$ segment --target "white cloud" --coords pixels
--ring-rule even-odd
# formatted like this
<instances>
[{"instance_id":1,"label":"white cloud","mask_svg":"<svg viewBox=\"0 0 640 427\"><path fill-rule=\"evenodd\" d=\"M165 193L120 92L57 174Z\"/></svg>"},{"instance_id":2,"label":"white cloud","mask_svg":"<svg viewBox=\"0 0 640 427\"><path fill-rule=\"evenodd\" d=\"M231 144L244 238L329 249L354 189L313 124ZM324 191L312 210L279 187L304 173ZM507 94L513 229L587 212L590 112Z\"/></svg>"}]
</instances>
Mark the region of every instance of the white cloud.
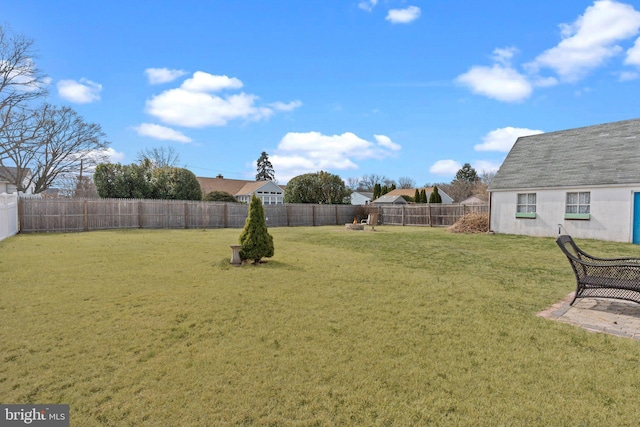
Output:
<instances>
[{"instance_id":1,"label":"white cloud","mask_svg":"<svg viewBox=\"0 0 640 427\"><path fill-rule=\"evenodd\" d=\"M491 67L481 66L474 66L467 72L457 77L455 81L471 89L473 93L483 95L500 101L511 102L521 101L527 98L531 95L533 89L531 84L525 77L509 66L505 66L500 64L495 64Z\"/></svg>"},{"instance_id":2,"label":"white cloud","mask_svg":"<svg viewBox=\"0 0 640 427\"><path fill-rule=\"evenodd\" d=\"M429 171L434 174L441 175L455 175L462 166L461 164L453 160L439 160L430 167Z\"/></svg>"},{"instance_id":3,"label":"white cloud","mask_svg":"<svg viewBox=\"0 0 640 427\"><path fill-rule=\"evenodd\" d=\"M388 137L384 135L374 135L374 137L378 143L379 146L389 149L393 151L398 151L402 148L399 144L395 143Z\"/></svg>"},{"instance_id":4,"label":"white cloud","mask_svg":"<svg viewBox=\"0 0 640 427\"><path fill-rule=\"evenodd\" d=\"M169 89L153 97L146 102L146 112L157 118L166 124L189 127L223 126L234 119L257 120L268 118L277 111L291 111L303 104L299 101L294 101L287 103L278 102L263 106L256 105L258 99L256 95L244 93L232 94L220 96L209 93L229 89L240 89L243 85L239 79L197 71L192 77L184 81L179 88Z\"/></svg>"},{"instance_id":5,"label":"white cloud","mask_svg":"<svg viewBox=\"0 0 640 427\"><path fill-rule=\"evenodd\" d=\"M117 152L116 150L110 147L108 149L104 150L105 155L106 155L111 163L115 163L120 162L125 159L125 154L121 152Z\"/></svg>"},{"instance_id":6,"label":"white cloud","mask_svg":"<svg viewBox=\"0 0 640 427\"><path fill-rule=\"evenodd\" d=\"M185 80L181 86L181 88L192 92L215 92L227 89L239 89L243 87L243 83L237 78L230 78L225 75L214 75L204 72L196 71L191 78Z\"/></svg>"},{"instance_id":7,"label":"white cloud","mask_svg":"<svg viewBox=\"0 0 640 427\"><path fill-rule=\"evenodd\" d=\"M174 141L182 143L190 143L192 139L180 132L170 128L155 124L143 123L133 129L141 136L146 136L157 139L161 140L165 140Z\"/></svg>"},{"instance_id":8,"label":"white cloud","mask_svg":"<svg viewBox=\"0 0 640 427\"><path fill-rule=\"evenodd\" d=\"M556 72L564 82L576 82L585 76L589 71L602 65L610 58L620 53L622 49L617 42L630 38L637 34L640 28L640 13L629 5L610 0L599 0L585 10L584 14L571 24L561 24L562 41L556 46L545 51L527 66L533 73L537 73L540 68L549 68Z\"/></svg>"},{"instance_id":9,"label":"white cloud","mask_svg":"<svg viewBox=\"0 0 640 427\"><path fill-rule=\"evenodd\" d=\"M626 81L636 80L636 79L640 78L640 73L636 72L630 72L626 71L628 72L621 72L619 76L619 80L623 82Z\"/></svg>"},{"instance_id":10,"label":"white cloud","mask_svg":"<svg viewBox=\"0 0 640 427\"><path fill-rule=\"evenodd\" d=\"M349 131L339 135L325 135L319 132L307 132L303 133L289 132L281 140L274 155L269 157L278 175L278 179L286 182L293 177L305 173L316 172L320 170L341 170L358 169L358 160L376 159L380 160L392 156L394 152L400 150L401 146L394 142L388 137L384 135L374 135L375 142L369 141L359 137Z\"/></svg>"},{"instance_id":11,"label":"white cloud","mask_svg":"<svg viewBox=\"0 0 640 427\"><path fill-rule=\"evenodd\" d=\"M77 159L81 157L87 159L92 159L96 164L104 162L114 163L118 163L123 161L125 157L124 153L118 152L110 147L106 149L98 151L84 152L82 156L77 156ZM87 172L92 173L94 168L94 167L87 168Z\"/></svg>"},{"instance_id":12,"label":"white cloud","mask_svg":"<svg viewBox=\"0 0 640 427\"><path fill-rule=\"evenodd\" d=\"M625 64L640 66L640 38L638 38L635 42L633 47L632 47L627 51L627 55L625 60Z\"/></svg>"},{"instance_id":13,"label":"white cloud","mask_svg":"<svg viewBox=\"0 0 640 427\"><path fill-rule=\"evenodd\" d=\"M483 137L483 141L482 144L475 145L474 148L477 151L493 151L506 152L510 151L513 145L519 137L524 136L539 134L543 133L543 131L524 128L504 127L493 130Z\"/></svg>"},{"instance_id":14,"label":"white cloud","mask_svg":"<svg viewBox=\"0 0 640 427\"><path fill-rule=\"evenodd\" d=\"M363 0L359 2L358 7L363 10L370 12L374 9L373 8L377 5L378 0Z\"/></svg>"},{"instance_id":15,"label":"white cloud","mask_svg":"<svg viewBox=\"0 0 640 427\"><path fill-rule=\"evenodd\" d=\"M62 80L58 82L57 87L59 96L64 99L71 102L81 104L89 103L100 100L100 93L102 89L102 85L91 81L85 78L81 78L79 81L71 80Z\"/></svg>"},{"instance_id":16,"label":"white cloud","mask_svg":"<svg viewBox=\"0 0 640 427\"><path fill-rule=\"evenodd\" d=\"M272 108L277 111L284 111L282 112L292 111L297 108L298 108L302 105L302 101L292 101L288 103L278 102L267 104Z\"/></svg>"},{"instance_id":17,"label":"white cloud","mask_svg":"<svg viewBox=\"0 0 640 427\"><path fill-rule=\"evenodd\" d=\"M492 59L493 57L494 62L501 64L506 67L510 67L512 58L519 50L514 47L508 47L504 48L495 48L493 52Z\"/></svg>"},{"instance_id":18,"label":"white cloud","mask_svg":"<svg viewBox=\"0 0 640 427\"><path fill-rule=\"evenodd\" d=\"M170 69L166 68L149 68L145 70L149 83L153 85L171 82L172 81L186 74L187 72L183 70Z\"/></svg>"},{"instance_id":19,"label":"white cloud","mask_svg":"<svg viewBox=\"0 0 640 427\"><path fill-rule=\"evenodd\" d=\"M472 167L477 171L478 175L482 175L483 173L490 172L496 172L502 164L491 161L479 160L475 160L477 161L472 162Z\"/></svg>"},{"instance_id":20,"label":"white cloud","mask_svg":"<svg viewBox=\"0 0 640 427\"><path fill-rule=\"evenodd\" d=\"M404 24L409 23L419 18L421 14L421 8L414 6L409 6L404 9L393 9L389 10L387 15L385 19L389 21L394 24Z\"/></svg>"}]
</instances>

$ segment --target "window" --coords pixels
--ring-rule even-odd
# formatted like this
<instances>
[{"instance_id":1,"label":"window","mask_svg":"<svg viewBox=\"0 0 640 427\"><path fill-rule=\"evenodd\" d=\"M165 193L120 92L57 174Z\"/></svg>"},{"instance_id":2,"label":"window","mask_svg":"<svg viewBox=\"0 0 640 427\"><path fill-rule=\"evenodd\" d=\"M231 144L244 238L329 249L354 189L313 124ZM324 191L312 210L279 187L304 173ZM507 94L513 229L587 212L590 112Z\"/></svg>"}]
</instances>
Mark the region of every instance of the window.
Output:
<instances>
[{"instance_id":1,"label":"window","mask_svg":"<svg viewBox=\"0 0 640 427\"><path fill-rule=\"evenodd\" d=\"M590 219L590 192L571 192L567 193L566 202L565 219Z\"/></svg>"},{"instance_id":2,"label":"window","mask_svg":"<svg viewBox=\"0 0 640 427\"><path fill-rule=\"evenodd\" d=\"M521 218L536 218L536 193L519 193L517 196L517 204L516 217Z\"/></svg>"}]
</instances>

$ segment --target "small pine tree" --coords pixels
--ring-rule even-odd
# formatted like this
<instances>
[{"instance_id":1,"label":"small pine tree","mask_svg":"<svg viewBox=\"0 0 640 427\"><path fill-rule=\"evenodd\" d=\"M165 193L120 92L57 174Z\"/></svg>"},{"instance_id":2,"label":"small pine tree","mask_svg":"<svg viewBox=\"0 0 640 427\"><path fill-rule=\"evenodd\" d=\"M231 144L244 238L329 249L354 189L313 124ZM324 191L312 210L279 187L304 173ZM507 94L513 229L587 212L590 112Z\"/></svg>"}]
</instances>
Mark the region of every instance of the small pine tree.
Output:
<instances>
[{"instance_id":1,"label":"small pine tree","mask_svg":"<svg viewBox=\"0 0 640 427\"><path fill-rule=\"evenodd\" d=\"M437 186L434 186L429 198L429 203L442 203L442 200L440 195L439 194Z\"/></svg>"},{"instance_id":2,"label":"small pine tree","mask_svg":"<svg viewBox=\"0 0 640 427\"><path fill-rule=\"evenodd\" d=\"M268 233L263 205L260 199L253 194L251 199L248 216L246 220L244 228L239 239L242 246L240 250L240 258L243 260L252 259L257 265L263 257L272 257L274 253L273 237Z\"/></svg>"},{"instance_id":3,"label":"small pine tree","mask_svg":"<svg viewBox=\"0 0 640 427\"><path fill-rule=\"evenodd\" d=\"M415 189L414 198L414 202L417 203L421 203L422 201L420 197L420 192L418 188Z\"/></svg>"},{"instance_id":4,"label":"small pine tree","mask_svg":"<svg viewBox=\"0 0 640 427\"><path fill-rule=\"evenodd\" d=\"M420 197L421 203L428 203L429 201L427 197L425 188L422 188L420 192Z\"/></svg>"}]
</instances>

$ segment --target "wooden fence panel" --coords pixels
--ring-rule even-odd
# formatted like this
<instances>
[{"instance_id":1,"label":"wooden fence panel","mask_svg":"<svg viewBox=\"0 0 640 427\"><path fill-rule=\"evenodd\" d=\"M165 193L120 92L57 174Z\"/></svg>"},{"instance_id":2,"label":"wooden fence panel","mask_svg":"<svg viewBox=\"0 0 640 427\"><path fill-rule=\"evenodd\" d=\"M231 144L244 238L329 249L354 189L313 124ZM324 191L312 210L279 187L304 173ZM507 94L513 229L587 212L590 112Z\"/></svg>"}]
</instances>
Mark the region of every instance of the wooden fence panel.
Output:
<instances>
[{"instance_id":1,"label":"wooden fence panel","mask_svg":"<svg viewBox=\"0 0 640 427\"><path fill-rule=\"evenodd\" d=\"M85 231L107 229L140 228L243 228L248 212L248 204L214 202L123 199L58 199L20 198L18 209L21 232L52 231ZM463 206L459 205L430 205L374 206L287 204L287 205L264 205L267 226L310 226L339 225L353 222L354 217L371 212L379 213L380 223L385 225L436 226L451 226L463 215L474 212L488 213L488 205Z\"/></svg>"},{"instance_id":2,"label":"wooden fence panel","mask_svg":"<svg viewBox=\"0 0 640 427\"><path fill-rule=\"evenodd\" d=\"M84 199L86 216L85 221L85 230L118 229L139 228L139 209L140 201L136 200L120 199Z\"/></svg>"},{"instance_id":3,"label":"wooden fence panel","mask_svg":"<svg viewBox=\"0 0 640 427\"><path fill-rule=\"evenodd\" d=\"M288 225L287 220L287 206L283 204L276 205L266 205L264 206L266 221L268 227L279 227Z\"/></svg>"},{"instance_id":4,"label":"wooden fence panel","mask_svg":"<svg viewBox=\"0 0 640 427\"><path fill-rule=\"evenodd\" d=\"M188 217L186 228L225 228L225 221L227 208L225 203L217 202L208 202L190 201L185 203L187 207Z\"/></svg>"},{"instance_id":5,"label":"wooden fence panel","mask_svg":"<svg viewBox=\"0 0 640 427\"><path fill-rule=\"evenodd\" d=\"M314 209L312 208L316 205L302 204L290 204L286 205L287 209L287 214L288 226L313 226L314 224L313 218L314 214Z\"/></svg>"}]
</instances>

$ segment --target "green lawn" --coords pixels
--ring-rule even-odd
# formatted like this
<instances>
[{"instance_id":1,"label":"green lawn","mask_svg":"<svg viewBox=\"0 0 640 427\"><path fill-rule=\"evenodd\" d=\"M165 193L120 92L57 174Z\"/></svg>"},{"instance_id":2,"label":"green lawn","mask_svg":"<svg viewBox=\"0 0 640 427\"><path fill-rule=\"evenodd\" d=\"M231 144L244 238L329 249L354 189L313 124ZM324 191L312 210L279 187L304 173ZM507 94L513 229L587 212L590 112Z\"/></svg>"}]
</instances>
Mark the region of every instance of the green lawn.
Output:
<instances>
[{"instance_id":1,"label":"green lawn","mask_svg":"<svg viewBox=\"0 0 640 427\"><path fill-rule=\"evenodd\" d=\"M587 332L579 328L534 316L573 290L574 280L569 265L551 238L498 235L456 235L439 228L376 227L376 232L347 232L341 227L272 228L276 254L266 265L231 267L229 244L236 243L241 230L141 230L62 234L19 235L0 242L0 403L69 403L72 426L335 425L576 426L637 425L640 418L640 341ZM581 240L577 242L591 254L639 255L638 245Z\"/></svg>"}]
</instances>

